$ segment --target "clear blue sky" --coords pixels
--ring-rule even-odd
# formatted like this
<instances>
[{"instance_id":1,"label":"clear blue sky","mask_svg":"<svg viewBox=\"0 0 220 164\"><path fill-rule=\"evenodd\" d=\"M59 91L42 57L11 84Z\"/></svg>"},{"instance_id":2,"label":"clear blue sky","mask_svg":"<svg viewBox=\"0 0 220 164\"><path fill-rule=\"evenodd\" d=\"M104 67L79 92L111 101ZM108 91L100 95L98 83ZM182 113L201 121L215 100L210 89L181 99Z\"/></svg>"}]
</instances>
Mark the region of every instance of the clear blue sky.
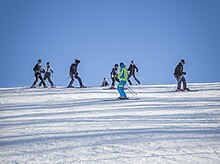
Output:
<instances>
[{"instance_id":1,"label":"clear blue sky","mask_svg":"<svg viewBox=\"0 0 220 164\"><path fill-rule=\"evenodd\" d=\"M122 61L128 66L131 60L135 60L141 74L145 81L137 74L140 80L146 84L160 84L175 83L173 76L173 71L175 67L182 58L186 60L185 70L187 73L187 77L188 82L213 82L220 81L219 65L220 61L220 0L0 0L0 54L1 58L0 71L1 76L0 81L0 87L8 87L30 85L34 82L32 70L38 59L43 59L43 66L49 61L54 69L54 76L56 85L58 85L67 78L70 65L76 57L82 61L79 66L79 74L85 85L100 85L104 77L107 77L110 83L109 75L113 65ZM73 84L78 86L78 81ZM68 81L62 85L67 85Z\"/></svg>"}]
</instances>

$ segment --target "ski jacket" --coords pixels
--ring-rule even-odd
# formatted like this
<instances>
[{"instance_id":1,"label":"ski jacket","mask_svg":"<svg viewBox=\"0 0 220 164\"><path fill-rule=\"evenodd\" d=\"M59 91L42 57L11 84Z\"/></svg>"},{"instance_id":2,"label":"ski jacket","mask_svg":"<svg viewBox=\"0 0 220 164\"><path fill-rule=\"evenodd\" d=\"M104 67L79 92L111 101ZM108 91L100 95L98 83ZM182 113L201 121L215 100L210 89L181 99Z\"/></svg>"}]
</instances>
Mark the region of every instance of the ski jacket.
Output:
<instances>
[{"instance_id":1,"label":"ski jacket","mask_svg":"<svg viewBox=\"0 0 220 164\"><path fill-rule=\"evenodd\" d=\"M128 67L128 71L130 71L130 74L133 74L131 75L135 74L135 69L137 73L138 71L138 69L135 64L130 64L129 69Z\"/></svg>"},{"instance_id":2,"label":"ski jacket","mask_svg":"<svg viewBox=\"0 0 220 164\"><path fill-rule=\"evenodd\" d=\"M73 74L77 74L77 66L79 66L75 63L72 63L71 67L70 68L70 73Z\"/></svg>"},{"instance_id":3,"label":"ski jacket","mask_svg":"<svg viewBox=\"0 0 220 164\"><path fill-rule=\"evenodd\" d=\"M47 65L45 68L45 73L53 73L53 70L51 66L48 67Z\"/></svg>"},{"instance_id":4,"label":"ski jacket","mask_svg":"<svg viewBox=\"0 0 220 164\"><path fill-rule=\"evenodd\" d=\"M42 66L38 64L37 63L33 69L34 72L40 74L42 71Z\"/></svg>"},{"instance_id":5,"label":"ski jacket","mask_svg":"<svg viewBox=\"0 0 220 164\"><path fill-rule=\"evenodd\" d=\"M128 73L125 65L121 65L119 74L118 75L119 80L122 81L127 81L128 79Z\"/></svg>"},{"instance_id":6,"label":"ski jacket","mask_svg":"<svg viewBox=\"0 0 220 164\"><path fill-rule=\"evenodd\" d=\"M174 75L177 76L182 76L184 74L183 70L183 66L181 62L176 66L176 67L174 71Z\"/></svg>"},{"instance_id":7,"label":"ski jacket","mask_svg":"<svg viewBox=\"0 0 220 164\"><path fill-rule=\"evenodd\" d=\"M114 68L116 67L112 68L111 74L111 78L117 77L118 75L118 68Z\"/></svg>"}]
</instances>

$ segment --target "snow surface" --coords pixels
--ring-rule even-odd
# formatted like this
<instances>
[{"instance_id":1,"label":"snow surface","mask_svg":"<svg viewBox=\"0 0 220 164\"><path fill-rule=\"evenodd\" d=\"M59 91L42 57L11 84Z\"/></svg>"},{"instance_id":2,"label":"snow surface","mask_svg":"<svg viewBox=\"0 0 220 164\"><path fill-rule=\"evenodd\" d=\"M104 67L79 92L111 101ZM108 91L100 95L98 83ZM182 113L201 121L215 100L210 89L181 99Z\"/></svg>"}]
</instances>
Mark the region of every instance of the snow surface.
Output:
<instances>
[{"instance_id":1,"label":"snow surface","mask_svg":"<svg viewBox=\"0 0 220 164\"><path fill-rule=\"evenodd\" d=\"M132 86L133 90L138 93L140 100L112 101L101 101L104 99L117 98L118 94L116 90L104 90L100 87L96 87L81 89L77 88L69 89L63 87L43 89L11 88L0 89L0 163L112 163L182 163L186 164L197 163L220 163L220 83L198 83L196 84L189 84L190 89L202 89L197 92L174 92L176 85L152 85ZM126 90L129 97L135 97L127 91Z\"/></svg>"}]
</instances>

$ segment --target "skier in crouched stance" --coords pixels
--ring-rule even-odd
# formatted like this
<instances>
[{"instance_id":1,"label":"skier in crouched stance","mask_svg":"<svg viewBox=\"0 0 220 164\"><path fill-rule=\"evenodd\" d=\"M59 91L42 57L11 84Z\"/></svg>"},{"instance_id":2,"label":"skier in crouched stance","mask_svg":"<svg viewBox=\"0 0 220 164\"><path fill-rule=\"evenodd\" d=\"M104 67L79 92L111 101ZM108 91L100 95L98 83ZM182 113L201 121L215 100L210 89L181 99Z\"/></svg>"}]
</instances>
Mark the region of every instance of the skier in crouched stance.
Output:
<instances>
[{"instance_id":1,"label":"skier in crouched stance","mask_svg":"<svg viewBox=\"0 0 220 164\"><path fill-rule=\"evenodd\" d=\"M185 60L182 59L176 67L174 72L174 76L177 81L177 90L175 91L190 91L189 87L188 89L187 86L186 80L184 76L185 74L186 76L186 72L183 72L183 65L185 64ZM183 89L181 89L181 84L183 81Z\"/></svg>"},{"instance_id":2,"label":"skier in crouched stance","mask_svg":"<svg viewBox=\"0 0 220 164\"><path fill-rule=\"evenodd\" d=\"M128 78L128 73L125 65L123 64L125 63L120 63L120 70L118 75L119 83L117 88L120 95L121 96L117 99L128 99L128 97L127 97L125 92L124 91L124 86L126 85Z\"/></svg>"}]
</instances>

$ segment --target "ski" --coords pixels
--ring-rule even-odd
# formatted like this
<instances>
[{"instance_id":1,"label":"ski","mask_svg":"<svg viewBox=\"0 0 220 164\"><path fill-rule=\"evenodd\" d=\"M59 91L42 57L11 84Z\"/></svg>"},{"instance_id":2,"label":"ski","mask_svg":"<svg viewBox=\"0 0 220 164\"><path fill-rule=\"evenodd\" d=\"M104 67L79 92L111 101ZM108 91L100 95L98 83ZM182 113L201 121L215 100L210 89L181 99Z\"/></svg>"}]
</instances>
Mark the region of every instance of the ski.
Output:
<instances>
[{"instance_id":1,"label":"ski","mask_svg":"<svg viewBox=\"0 0 220 164\"><path fill-rule=\"evenodd\" d=\"M101 99L101 101L129 101L140 100L140 98L134 98L124 99L120 99L116 98L118 99L112 98L113 99L108 98L110 99Z\"/></svg>"},{"instance_id":2,"label":"ski","mask_svg":"<svg viewBox=\"0 0 220 164\"><path fill-rule=\"evenodd\" d=\"M192 89L194 90L190 89L188 90L183 90L179 91L175 90L175 92L196 92L200 90L194 89L196 90Z\"/></svg>"}]
</instances>

